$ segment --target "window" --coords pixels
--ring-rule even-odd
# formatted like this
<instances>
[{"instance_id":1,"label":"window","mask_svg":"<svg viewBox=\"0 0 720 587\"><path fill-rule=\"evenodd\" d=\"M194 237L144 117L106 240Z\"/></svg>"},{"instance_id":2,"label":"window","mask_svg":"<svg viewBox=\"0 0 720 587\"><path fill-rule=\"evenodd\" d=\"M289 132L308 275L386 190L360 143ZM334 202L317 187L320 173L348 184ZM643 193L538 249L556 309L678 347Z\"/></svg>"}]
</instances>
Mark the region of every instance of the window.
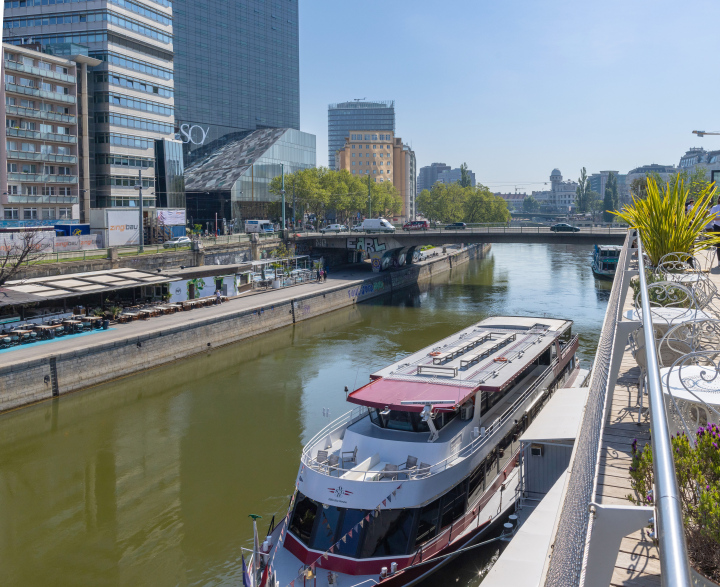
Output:
<instances>
[{"instance_id":1,"label":"window","mask_svg":"<svg viewBox=\"0 0 720 587\"><path fill-rule=\"evenodd\" d=\"M18 166L16 163L12 163L8 162L7 165L7 171L13 173L17 173L18 171Z\"/></svg>"},{"instance_id":2,"label":"window","mask_svg":"<svg viewBox=\"0 0 720 587\"><path fill-rule=\"evenodd\" d=\"M25 190L25 195L34 195L32 196L38 195L38 187L36 186L26 186L28 185L24 186Z\"/></svg>"},{"instance_id":3,"label":"window","mask_svg":"<svg viewBox=\"0 0 720 587\"><path fill-rule=\"evenodd\" d=\"M354 162L353 160L352 165L355 166L356 164L355 160Z\"/></svg>"},{"instance_id":4,"label":"window","mask_svg":"<svg viewBox=\"0 0 720 587\"><path fill-rule=\"evenodd\" d=\"M55 194L55 187L52 186L48 187L46 186L42 188L42 195L45 196L54 196Z\"/></svg>"},{"instance_id":5,"label":"window","mask_svg":"<svg viewBox=\"0 0 720 587\"><path fill-rule=\"evenodd\" d=\"M441 508L440 525L441 529L446 527L461 517L465 511L466 505L467 486L465 480L457 485L441 498L442 503Z\"/></svg>"},{"instance_id":6,"label":"window","mask_svg":"<svg viewBox=\"0 0 720 587\"><path fill-rule=\"evenodd\" d=\"M55 209L53 208L43 208L42 211L42 219L45 220L50 220L55 219Z\"/></svg>"},{"instance_id":7,"label":"window","mask_svg":"<svg viewBox=\"0 0 720 587\"><path fill-rule=\"evenodd\" d=\"M306 545L309 545L318 508L318 504L313 500L298 492L296 500L296 504L290 524L289 529L297 538Z\"/></svg>"},{"instance_id":8,"label":"window","mask_svg":"<svg viewBox=\"0 0 720 587\"><path fill-rule=\"evenodd\" d=\"M6 96L6 105L10 105L15 106L17 103L16 99L12 97Z\"/></svg>"},{"instance_id":9,"label":"window","mask_svg":"<svg viewBox=\"0 0 720 587\"><path fill-rule=\"evenodd\" d=\"M41 90L52 92L53 90L52 84L48 82L42 81L40 87Z\"/></svg>"},{"instance_id":10,"label":"window","mask_svg":"<svg viewBox=\"0 0 720 587\"><path fill-rule=\"evenodd\" d=\"M58 190L58 194L61 196L71 196L72 192L70 187L59 187Z\"/></svg>"},{"instance_id":11,"label":"window","mask_svg":"<svg viewBox=\"0 0 720 587\"><path fill-rule=\"evenodd\" d=\"M40 124L40 132L47 133L52 133L53 129L52 125L44 124Z\"/></svg>"},{"instance_id":12,"label":"window","mask_svg":"<svg viewBox=\"0 0 720 587\"><path fill-rule=\"evenodd\" d=\"M59 208L58 213L58 218L61 219L71 219L72 217L72 213L71 208Z\"/></svg>"},{"instance_id":13,"label":"window","mask_svg":"<svg viewBox=\"0 0 720 587\"><path fill-rule=\"evenodd\" d=\"M418 518L417 530L415 542L416 547L434 538L437 533L437 526L440 508L440 498L421 508Z\"/></svg>"},{"instance_id":14,"label":"window","mask_svg":"<svg viewBox=\"0 0 720 587\"><path fill-rule=\"evenodd\" d=\"M355 170L352 170L352 174L355 174L356 173Z\"/></svg>"},{"instance_id":15,"label":"window","mask_svg":"<svg viewBox=\"0 0 720 587\"><path fill-rule=\"evenodd\" d=\"M8 194L13 195L19 195L21 191L19 185L11 185L9 186L8 187Z\"/></svg>"},{"instance_id":16,"label":"window","mask_svg":"<svg viewBox=\"0 0 720 587\"><path fill-rule=\"evenodd\" d=\"M44 166L43 173L46 174L55 174L55 166Z\"/></svg>"},{"instance_id":17,"label":"window","mask_svg":"<svg viewBox=\"0 0 720 587\"><path fill-rule=\"evenodd\" d=\"M36 165L34 164L22 164L21 167L21 172L24 173L29 173L33 174L37 173L36 169L37 169Z\"/></svg>"},{"instance_id":18,"label":"window","mask_svg":"<svg viewBox=\"0 0 720 587\"><path fill-rule=\"evenodd\" d=\"M352 149L355 149L357 147L354 145L352 145Z\"/></svg>"},{"instance_id":19,"label":"window","mask_svg":"<svg viewBox=\"0 0 720 587\"><path fill-rule=\"evenodd\" d=\"M378 140L378 137L375 133L374 135L373 133L371 141L372 140Z\"/></svg>"},{"instance_id":20,"label":"window","mask_svg":"<svg viewBox=\"0 0 720 587\"><path fill-rule=\"evenodd\" d=\"M380 557L385 556L403 555L407 553L416 510L412 509L396 509L392 510L381 510L380 515L372 519L367 528L361 549L359 553L360 558Z\"/></svg>"},{"instance_id":21,"label":"window","mask_svg":"<svg viewBox=\"0 0 720 587\"><path fill-rule=\"evenodd\" d=\"M373 149L377 149L377 145L373 145Z\"/></svg>"},{"instance_id":22,"label":"window","mask_svg":"<svg viewBox=\"0 0 720 587\"><path fill-rule=\"evenodd\" d=\"M317 516L319 520L313 536L312 537L310 547L317 550L324 551L334 544L338 525L342 511L334 506L323 506L318 509Z\"/></svg>"},{"instance_id":23,"label":"window","mask_svg":"<svg viewBox=\"0 0 720 587\"><path fill-rule=\"evenodd\" d=\"M35 208L24 208L23 211L23 219L26 220L35 220L38 218L37 213L37 209Z\"/></svg>"},{"instance_id":24,"label":"window","mask_svg":"<svg viewBox=\"0 0 720 587\"><path fill-rule=\"evenodd\" d=\"M10 140L6 141L6 149L9 151L16 151L17 149L17 143L18 142Z\"/></svg>"},{"instance_id":25,"label":"window","mask_svg":"<svg viewBox=\"0 0 720 587\"><path fill-rule=\"evenodd\" d=\"M17 208L5 208L4 211L4 219L7 220L17 220L19 219L18 210Z\"/></svg>"}]
</instances>

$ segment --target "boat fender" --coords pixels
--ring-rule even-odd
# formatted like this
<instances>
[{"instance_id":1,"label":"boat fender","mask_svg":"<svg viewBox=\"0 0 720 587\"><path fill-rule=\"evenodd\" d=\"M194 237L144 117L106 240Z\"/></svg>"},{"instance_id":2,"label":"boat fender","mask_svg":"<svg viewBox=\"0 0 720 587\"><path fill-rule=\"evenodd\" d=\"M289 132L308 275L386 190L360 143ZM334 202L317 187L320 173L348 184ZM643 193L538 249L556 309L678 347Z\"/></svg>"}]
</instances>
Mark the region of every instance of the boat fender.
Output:
<instances>
[{"instance_id":1,"label":"boat fender","mask_svg":"<svg viewBox=\"0 0 720 587\"><path fill-rule=\"evenodd\" d=\"M493 359L495 360L493 361L498 362L504 362L502 363L508 362L508 361L507 357L497 357Z\"/></svg>"},{"instance_id":2,"label":"boat fender","mask_svg":"<svg viewBox=\"0 0 720 587\"><path fill-rule=\"evenodd\" d=\"M428 354L430 355L428 356L434 356L432 357L438 356L442 353L439 352L432 352Z\"/></svg>"}]
</instances>

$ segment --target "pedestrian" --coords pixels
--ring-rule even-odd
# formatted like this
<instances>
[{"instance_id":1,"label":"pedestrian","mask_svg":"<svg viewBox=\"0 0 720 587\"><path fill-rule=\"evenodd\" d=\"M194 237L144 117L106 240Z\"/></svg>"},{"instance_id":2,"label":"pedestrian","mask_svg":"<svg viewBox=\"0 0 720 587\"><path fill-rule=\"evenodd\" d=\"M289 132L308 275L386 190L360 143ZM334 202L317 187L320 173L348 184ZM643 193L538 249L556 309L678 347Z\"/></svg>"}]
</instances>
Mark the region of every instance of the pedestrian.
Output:
<instances>
[{"instance_id":1,"label":"pedestrian","mask_svg":"<svg viewBox=\"0 0 720 587\"><path fill-rule=\"evenodd\" d=\"M689 214L692 209L694 205L694 200L690 199L686 204L686 214Z\"/></svg>"},{"instance_id":2,"label":"pedestrian","mask_svg":"<svg viewBox=\"0 0 720 587\"><path fill-rule=\"evenodd\" d=\"M319 267L318 266L317 273L317 281L320 282L321 280L321 271Z\"/></svg>"},{"instance_id":3,"label":"pedestrian","mask_svg":"<svg viewBox=\"0 0 720 587\"><path fill-rule=\"evenodd\" d=\"M219 289L217 289L215 293L216 298L215 301L215 305L219 305L222 301L221 297L221 293Z\"/></svg>"},{"instance_id":4,"label":"pedestrian","mask_svg":"<svg viewBox=\"0 0 720 587\"><path fill-rule=\"evenodd\" d=\"M323 281L325 282L327 279L327 270L323 270Z\"/></svg>"}]
</instances>

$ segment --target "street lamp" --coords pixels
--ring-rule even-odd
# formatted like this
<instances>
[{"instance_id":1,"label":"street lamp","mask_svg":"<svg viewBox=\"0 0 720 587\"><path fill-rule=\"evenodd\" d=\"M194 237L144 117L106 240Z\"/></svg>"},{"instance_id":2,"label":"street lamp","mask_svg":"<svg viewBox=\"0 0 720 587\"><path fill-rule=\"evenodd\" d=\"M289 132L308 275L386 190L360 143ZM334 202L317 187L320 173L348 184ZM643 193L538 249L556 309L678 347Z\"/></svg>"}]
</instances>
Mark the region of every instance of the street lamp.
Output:
<instances>
[{"instance_id":1,"label":"street lamp","mask_svg":"<svg viewBox=\"0 0 720 587\"><path fill-rule=\"evenodd\" d=\"M139 233L139 252L142 253L144 252L144 228L143 224L144 220L143 215L143 206L142 183L142 179L141 170L138 170L138 183L134 187L139 193L139 206L140 210Z\"/></svg>"}]
</instances>

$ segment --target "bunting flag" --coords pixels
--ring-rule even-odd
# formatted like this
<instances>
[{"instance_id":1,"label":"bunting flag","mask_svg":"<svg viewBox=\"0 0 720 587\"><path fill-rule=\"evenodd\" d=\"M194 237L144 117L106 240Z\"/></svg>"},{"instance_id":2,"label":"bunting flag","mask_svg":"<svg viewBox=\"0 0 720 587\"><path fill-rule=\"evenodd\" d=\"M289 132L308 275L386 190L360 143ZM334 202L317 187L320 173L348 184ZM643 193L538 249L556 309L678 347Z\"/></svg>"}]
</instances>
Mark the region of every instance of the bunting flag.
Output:
<instances>
[{"instance_id":1,"label":"bunting flag","mask_svg":"<svg viewBox=\"0 0 720 587\"><path fill-rule=\"evenodd\" d=\"M326 551L324 554L323 552L323 556L327 561L328 557L328 553Z\"/></svg>"},{"instance_id":2,"label":"bunting flag","mask_svg":"<svg viewBox=\"0 0 720 587\"><path fill-rule=\"evenodd\" d=\"M383 507L384 506L388 505L387 504L387 500L386 499L382 500Z\"/></svg>"},{"instance_id":3,"label":"bunting flag","mask_svg":"<svg viewBox=\"0 0 720 587\"><path fill-rule=\"evenodd\" d=\"M295 580L294 579L290 582L289 587L294 587L294 582Z\"/></svg>"},{"instance_id":4,"label":"bunting flag","mask_svg":"<svg viewBox=\"0 0 720 587\"><path fill-rule=\"evenodd\" d=\"M354 529L356 533L360 531L359 530L360 524L356 524L354 527Z\"/></svg>"},{"instance_id":5,"label":"bunting flag","mask_svg":"<svg viewBox=\"0 0 720 587\"><path fill-rule=\"evenodd\" d=\"M387 496L387 501L390 502L391 502L391 500L392 496L390 495Z\"/></svg>"},{"instance_id":6,"label":"bunting flag","mask_svg":"<svg viewBox=\"0 0 720 587\"><path fill-rule=\"evenodd\" d=\"M342 538L343 543L346 543L347 535L344 535Z\"/></svg>"},{"instance_id":7,"label":"bunting flag","mask_svg":"<svg viewBox=\"0 0 720 587\"><path fill-rule=\"evenodd\" d=\"M330 553L333 553L334 551L335 545L332 545L329 550Z\"/></svg>"},{"instance_id":8,"label":"bunting flag","mask_svg":"<svg viewBox=\"0 0 720 587\"><path fill-rule=\"evenodd\" d=\"M363 519L358 523L360 524L358 524L360 528L364 527L364 525L365 519Z\"/></svg>"},{"instance_id":9,"label":"bunting flag","mask_svg":"<svg viewBox=\"0 0 720 587\"><path fill-rule=\"evenodd\" d=\"M299 475L299 481L302 482L303 482L303 479L301 475Z\"/></svg>"},{"instance_id":10,"label":"bunting flag","mask_svg":"<svg viewBox=\"0 0 720 587\"><path fill-rule=\"evenodd\" d=\"M393 496L396 496L397 490L394 490L392 493Z\"/></svg>"},{"instance_id":11,"label":"bunting flag","mask_svg":"<svg viewBox=\"0 0 720 587\"><path fill-rule=\"evenodd\" d=\"M348 537L351 538L352 538L352 531L351 529L348 533Z\"/></svg>"},{"instance_id":12,"label":"bunting flag","mask_svg":"<svg viewBox=\"0 0 720 587\"><path fill-rule=\"evenodd\" d=\"M367 514L365 517L365 521L369 522L370 518L370 514Z\"/></svg>"}]
</instances>

